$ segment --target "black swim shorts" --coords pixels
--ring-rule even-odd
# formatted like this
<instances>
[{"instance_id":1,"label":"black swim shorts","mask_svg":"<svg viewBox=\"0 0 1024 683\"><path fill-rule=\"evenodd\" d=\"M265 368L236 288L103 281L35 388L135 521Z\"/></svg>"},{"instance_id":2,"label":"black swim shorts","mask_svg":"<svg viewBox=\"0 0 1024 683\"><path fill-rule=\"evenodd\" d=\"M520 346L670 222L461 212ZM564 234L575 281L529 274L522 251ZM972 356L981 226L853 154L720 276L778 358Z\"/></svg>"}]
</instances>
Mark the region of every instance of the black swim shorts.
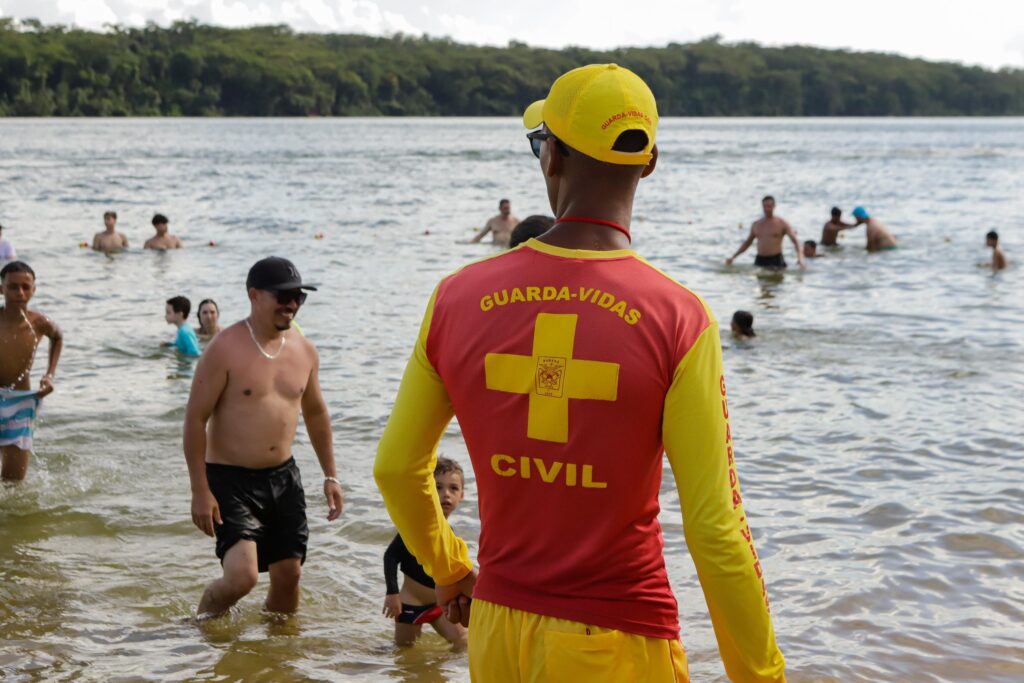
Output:
<instances>
[{"instance_id":1,"label":"black swim shorts","mask_svg":"<svg viewBox=\"0 0 1024 683\"><path fill-rule=\"evenodd\" d=\"M755 259L754 265L759 267L774 268L786 268L787 265L782 254L781 253L770 256L757 255Z\"/></svg>"},{"instance_id":2,"label":"black swim shorts","mask_svg":"<svg viewBox=\"0 0 1024 683\"><path fill-rule=\"evenodd\" d=\"M284 559L297 558L304 562L306 554L308 538L305 497L299 470L293 457L280 465L264 469L253 469L229 465L206 463L206 472L210 489L218 503L223 524L214 524L216 539L216 555L222 562L228 550L240 540L251 540L256 543L258 559L258 572L266 572L270 564Z\"/></svg>"},{"instance_id":3,"label":"black swim shorts","mask_svg":"<svg viewBox=\"0 0 1024 683\"><path fill-rule=\"evenodd\" d=\"M431 623L441 617L444 610L435 604L423 605L413 605L402 602L402 610L396 619L400 623L416 625Z\"/></svg>"}]
</instances>

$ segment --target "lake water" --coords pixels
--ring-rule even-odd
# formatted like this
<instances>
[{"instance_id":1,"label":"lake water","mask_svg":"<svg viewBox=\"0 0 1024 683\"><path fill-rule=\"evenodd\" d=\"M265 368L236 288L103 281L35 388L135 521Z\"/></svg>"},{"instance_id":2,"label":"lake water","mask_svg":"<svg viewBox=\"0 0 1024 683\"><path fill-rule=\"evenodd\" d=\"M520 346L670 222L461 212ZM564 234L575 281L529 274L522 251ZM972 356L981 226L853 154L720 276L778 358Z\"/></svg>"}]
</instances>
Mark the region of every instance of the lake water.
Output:
<instances>
[{"instance_id":1,"label":"lake water","mask_svg":"<svg viewBox=\"0 0 1024 683\"><path fill-rule=\"evenodd\" d=\"M67 339L55 393L45 403L28 480L0 491L0 678L12 681L467 681L466 661L432 634L413 650L395 652L383 616L382 552L394 532L371 478L372 460L427 298L439 277L492 248L461 244L508 196L518 216L548 211L541 179L519 123L515 120L0 120L0 224L40 277L36 306L62 324ZM995 277L981 267L985 231L998 228L1012 265L1024 257L1024 120L668 120L662 121L658 171L642 185L636 206L635 247L657 265L704 296L725 324L736 308L753 311L759 339L747 346L723 339L734 434L747 509L767 574L776 630L793 681L1024 681L1024 269L1015 267ZM192 526L180 434L192 366L158 347L173 334L163 321L164 300L175 294L216 299L228 324L248 313L243 282L250 263L270 253L291 257L308 280L320 284L298 319L318 347L347 501L343 519L328 525L314 455L301 432L295 450L309 490L311 538L300 614L284 622L269 621L260 612L265 581L228 618L198 628L189 620L202 589L219 571L211 542ZM862 229L847 233L841 250L811 263L806 273L762 274L748 264L723 268L766 193L804 238L817 238L832 206L865 205L901 238L899 251L868 256ZM667 558L694 681L725 680L707 613L683 539L678 500L667 475L661 499ZM116 209L134 248L110 259L77 246L99 229L106 209ZM142 253L156 211L165 213L188 247L175 254ZM465 504L452 520L471 542L479 536L472 475ZM444 454L469 462L455 423L441 443Z\"/></svg>"}]
</instances>

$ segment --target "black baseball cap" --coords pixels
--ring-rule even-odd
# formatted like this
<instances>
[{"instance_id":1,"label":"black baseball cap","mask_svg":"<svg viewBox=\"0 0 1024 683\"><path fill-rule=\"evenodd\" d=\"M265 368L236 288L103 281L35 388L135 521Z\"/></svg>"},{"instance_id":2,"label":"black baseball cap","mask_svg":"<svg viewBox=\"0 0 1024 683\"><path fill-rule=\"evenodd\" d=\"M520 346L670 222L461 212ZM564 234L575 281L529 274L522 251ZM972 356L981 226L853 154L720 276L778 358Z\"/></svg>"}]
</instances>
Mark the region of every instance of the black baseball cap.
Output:
<instances>
[{"instance_id":1,"label":"black baseball cap","mask_svg":"<svg viewBox=\"0 0 1024 683\"><path fill-rule=\"evenodd\" d=\"M285 258L273 256L262 259L254 264L249 271L246 282L246 288L275 291L299 289L317 291L316 287L303 284L301 276L292 262Z\"/></svg>"}]
</instances>

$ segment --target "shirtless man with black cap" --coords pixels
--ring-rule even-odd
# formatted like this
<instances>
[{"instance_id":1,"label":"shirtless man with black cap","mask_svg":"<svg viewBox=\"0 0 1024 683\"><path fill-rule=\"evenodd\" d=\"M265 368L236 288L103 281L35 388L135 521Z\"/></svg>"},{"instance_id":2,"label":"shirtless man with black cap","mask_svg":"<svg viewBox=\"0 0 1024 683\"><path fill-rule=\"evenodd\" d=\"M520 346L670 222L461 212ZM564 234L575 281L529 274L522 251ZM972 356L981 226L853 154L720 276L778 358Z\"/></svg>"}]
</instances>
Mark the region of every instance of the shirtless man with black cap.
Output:
<instances>
[{"instance_id":1,"label":"shirtless man with black cap","mask_svg":"<svg viewBox=\"0 0 1024 683\"><path fill-rule=\"evenodd\" d=\"M290 613L298 609L300 568L305 558L308 537L303 486L291 451L300 411L325 477L323 486L329 509L329 522L341 515L343 498L335 467L330 419L318 381L319 358L313 343L292 329L292 323L311 286L304 285L296 267L286 259L271 256L258 262L250 269L246 284L251 305L250 317L225 329L212 340L196 369L184 423L184 449L192 490L192 520L208 536L216 536L216 553L222 564L223 576L207 586L197 610L200 618L221 615L254 588L260 572L270 571L270 587L264 608L271 612Z\"/></svg>"}]
</instances>

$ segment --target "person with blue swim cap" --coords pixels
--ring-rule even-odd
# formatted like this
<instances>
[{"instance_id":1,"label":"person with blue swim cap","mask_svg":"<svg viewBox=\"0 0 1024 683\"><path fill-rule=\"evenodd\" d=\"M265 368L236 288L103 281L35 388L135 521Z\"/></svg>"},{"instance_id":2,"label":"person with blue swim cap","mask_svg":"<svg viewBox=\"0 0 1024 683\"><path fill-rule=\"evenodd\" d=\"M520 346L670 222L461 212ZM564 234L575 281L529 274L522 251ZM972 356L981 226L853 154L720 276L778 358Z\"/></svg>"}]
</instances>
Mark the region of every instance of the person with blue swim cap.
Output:
<instances>
[{"instance_id":1,"label":"person with blue swim cap","mask_svg":"<svg viewBox=\"0 0 1024 683\"><path fill-rule=\"evenodd\" d=\"M872 218L864 206L856 206L852 212L857 225L865 224L867 238L866 247L869 252L892 250L897 248L897 241L894 235L876 218Z\"/></svg>"}]
</instances>

